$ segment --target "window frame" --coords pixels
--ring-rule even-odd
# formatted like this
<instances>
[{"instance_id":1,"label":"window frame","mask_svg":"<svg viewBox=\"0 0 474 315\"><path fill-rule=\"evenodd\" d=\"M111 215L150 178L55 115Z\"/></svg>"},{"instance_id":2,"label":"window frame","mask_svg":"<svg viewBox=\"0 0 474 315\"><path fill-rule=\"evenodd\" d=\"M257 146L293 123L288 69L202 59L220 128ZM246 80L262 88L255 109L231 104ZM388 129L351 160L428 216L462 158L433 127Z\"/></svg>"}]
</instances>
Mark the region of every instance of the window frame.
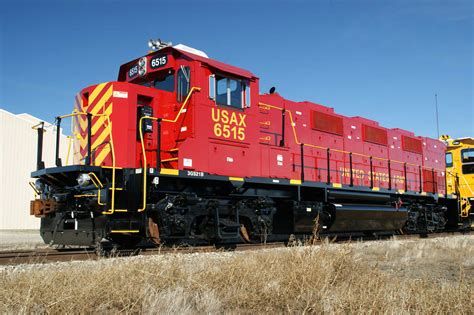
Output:
<instances>
[{"instance_id":1,"label":"window frame","mask_svg":"<svg viewBox=\"0 0 474 315\"><path fill-rule=\"evenodd\" d=\"M160 89L156 87L156 82L158 81L157 76L154 78L150 87L151 87L160 91L168 92L169 93L173 93L175 92L177 88L176 79L175 71L170 72L172 73L168 72L164 78L165 78L165 80L163 81L159 81L162 82L166 81L166 79L167 77L172 76L173 78L173 85L172 83L173 90Z\"/></svg>"},{"instance_id":2,"label":"window frame","mask_svg":"<svg viewBox=\"0 0 474 315\"><path fill-rule=\"evenodd\" d=\"M176 72L176 98L177 102L184 102L190 91L191 87L191 67L187 65L181 65L177 71ZM184 69L187 69L187 86L185 95L181 95L180 82L180 73L184 74ZM186 75L184 75L184 78L186 78Z\"/></svg>"},{"instance_id":3,"label":"window frame","mask_svg":"<svg viewBox=\"0 0 474 315\"><path fill-rule=\"evenodd\" d=\"M460 153L461 153L461 160L462 164L468 163L472 163L474 162L474 148L465 148L467 149L462 149ZM468 154L468 157L465 161L464 156L465 153L469 154L471 151L473 154L470 158Z\"/></svg>"},{"instance_id":4,"label":"window frame","mask_svg":"<svg viewBox=\"0 0 474 315\"><path fill-rule=\"evenodd\" d=\"M474 152L474 148L467 148L461 150L460 153L462 173L465 174L474 174L474 155L471 157L469 153L474 153ZM469 154L467 159L465 161L464 156L465 153Z\"/></svg>"},{"instance_id":5,"label":"window frame","mask_svg":"<svg viewBox=\"0 0 474 315\"><path fill-rule=\"evenodd\" d=\"M465 174L474 174L474 163L470 162L472 163L466 163L462 164L462 173Z\"/></svg>"},{"instance_id":6,"label":"window frame","mask_svg":"<svg viewBox=\"0 0 474 315\"><path fill-rule=\"evenodd\" d=\"M230 107L237 110L243 110L251 107L251 93L250 80L248 80L231 76L219 74L210 74L209 77L209 98L214 101L216 105L221 106L225 106ZM231 85L231 81L236 81L237 86L240 90L240 105L236 106L232 105ZM226 89L226 104L217 101L218 95L218 82L225 79Z\"/></svg>"},{"instance_id":7,"label":"window frame","mask_svg":"<svg viewBox=\"0 0 474 315\"><path fill-rule=\"evenodd\" d=\"M445 159L446 167L453 167L453 156L452 152L446 152L445 155ZM450 156L450 158L451 162L448 162L448 156Z\"/></svg>"}]
</instances>

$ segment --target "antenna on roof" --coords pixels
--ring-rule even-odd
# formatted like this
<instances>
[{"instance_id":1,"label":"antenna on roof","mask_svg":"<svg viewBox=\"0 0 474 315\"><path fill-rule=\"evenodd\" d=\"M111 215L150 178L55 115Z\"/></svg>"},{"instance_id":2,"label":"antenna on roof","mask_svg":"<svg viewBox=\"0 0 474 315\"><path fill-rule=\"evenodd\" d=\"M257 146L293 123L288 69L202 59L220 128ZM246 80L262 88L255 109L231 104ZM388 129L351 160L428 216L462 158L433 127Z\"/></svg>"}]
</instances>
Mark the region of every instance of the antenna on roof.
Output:
<instances>
[{"instance_id":1,"label":"antenna on roof","mask_svg":"<svg viewBox=\"0 0 474 315\"><path fill-rule=\"evenodd\" d=\"M437 138L439 139L440 137L439 128L439 124L438 107L438 101L437 94L435 94L435 100L436 116L437 133Z\"/></svg>"}]
</instances>

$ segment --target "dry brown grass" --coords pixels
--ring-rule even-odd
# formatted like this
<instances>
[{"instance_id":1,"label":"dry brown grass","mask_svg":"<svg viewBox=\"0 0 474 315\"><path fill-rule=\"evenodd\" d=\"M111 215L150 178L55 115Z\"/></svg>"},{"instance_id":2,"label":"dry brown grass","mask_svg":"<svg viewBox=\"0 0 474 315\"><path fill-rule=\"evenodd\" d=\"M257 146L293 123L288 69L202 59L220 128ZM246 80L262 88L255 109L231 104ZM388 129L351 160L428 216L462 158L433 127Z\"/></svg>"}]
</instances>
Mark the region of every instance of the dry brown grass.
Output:
<instances>
[{"instance_id":1,"label":"dry brown grass","mask_svg":"<svg viewBox=\"0 0 474 315\"><path fill-rule=\"evenodd\" d=\"M120 312L131 313L313 313L474 313L472 290L473 280L474 237L468 236L443 240L395 241L355 244L324 244L320 246L264 250L255 252L165 255L152 257L120 258L95 262L62 263L39 266L8 267L0 271L0 310L9 313L29 313L33 312L64 313ZM433 274L429 269L440 264L449 270L448 274L435 269Z\"/></svg>"}]
</instances>

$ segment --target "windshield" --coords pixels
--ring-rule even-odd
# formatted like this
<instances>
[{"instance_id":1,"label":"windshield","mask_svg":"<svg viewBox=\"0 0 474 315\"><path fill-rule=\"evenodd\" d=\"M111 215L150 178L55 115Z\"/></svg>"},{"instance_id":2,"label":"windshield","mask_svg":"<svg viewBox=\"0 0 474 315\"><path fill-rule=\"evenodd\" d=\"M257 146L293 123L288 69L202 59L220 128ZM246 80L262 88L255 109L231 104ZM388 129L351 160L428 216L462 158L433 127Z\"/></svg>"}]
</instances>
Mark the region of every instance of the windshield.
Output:
<instances>
[{"instance_id":1,"label":"windshield","mask_svg":"<svg viewBox=\"0 0 474 315\"><path fill-rule=\"evenodd\" d=\"M162 74L160 75L155 79L153 84L154 88L161 90L170 92L174 92L174 73L165 73L167 74Z\"/></svg>"},{"instance_id":2,"label":"windshield","mask_svg":"<svg viewBox=\"0 0 474 315\"><path fill-rule=\"evenodd\" d=\"M462 170L463 174L474 174L474 148L468 148L470 149L465 149L461 150L461 152Z\"/></svg>"},{"instance_id":3,"label":"windshield","mask_svg":"<svg viewBox=\"0 0 474 315\"><path fill-rule=\"evenodd\" d=\"M174 72L168 71L166 72L158 73L158 75L154 77L152 78L154 79L142 79L141 81L137 82L132 82L132 83L148 87L152 87L161 91L174 92L175 88L175 85Z\"/></svg>"},{"instance_id":4,"label":"windshield","mask_svg":"<svg viewBox=\"0 0 474 315\"><path fill-rule=\"evenodd\" d=\"M462 163L470 163L474 162L474 148L468 148L470 149L465 149L461 150L461 155Z\"/></svg>"}]
</instances>

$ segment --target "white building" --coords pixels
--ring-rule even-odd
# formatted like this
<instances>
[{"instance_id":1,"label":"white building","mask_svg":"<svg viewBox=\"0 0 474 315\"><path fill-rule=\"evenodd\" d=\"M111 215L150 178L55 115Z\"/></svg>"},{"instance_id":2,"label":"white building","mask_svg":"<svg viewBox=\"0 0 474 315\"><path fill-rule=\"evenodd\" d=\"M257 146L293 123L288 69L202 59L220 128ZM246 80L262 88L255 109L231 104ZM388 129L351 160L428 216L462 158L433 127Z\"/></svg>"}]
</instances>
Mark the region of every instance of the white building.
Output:
<instances>
[{"instance_id":1,"label":"white building","mask_svg":"<svg viewBox=\"0 0 474 315\"><path fill-rule=\"evenodd\" d=\"M31 128L35 125L42 121L28 114L13 114L0 108L0 230L27 229L39 229L40 223L40 219L30 215L30 200L34 199L34 192L28 183L35 180L30 177L30 173L36 169L37 149L37 131ZM46 123L45 128L43 147L43 160L46 167L50 167L54 166L55 152L56 130L54 126ZM65 165L68 143L68 138L61 133L60 157Z\"/></svg>"}]
</instances>

